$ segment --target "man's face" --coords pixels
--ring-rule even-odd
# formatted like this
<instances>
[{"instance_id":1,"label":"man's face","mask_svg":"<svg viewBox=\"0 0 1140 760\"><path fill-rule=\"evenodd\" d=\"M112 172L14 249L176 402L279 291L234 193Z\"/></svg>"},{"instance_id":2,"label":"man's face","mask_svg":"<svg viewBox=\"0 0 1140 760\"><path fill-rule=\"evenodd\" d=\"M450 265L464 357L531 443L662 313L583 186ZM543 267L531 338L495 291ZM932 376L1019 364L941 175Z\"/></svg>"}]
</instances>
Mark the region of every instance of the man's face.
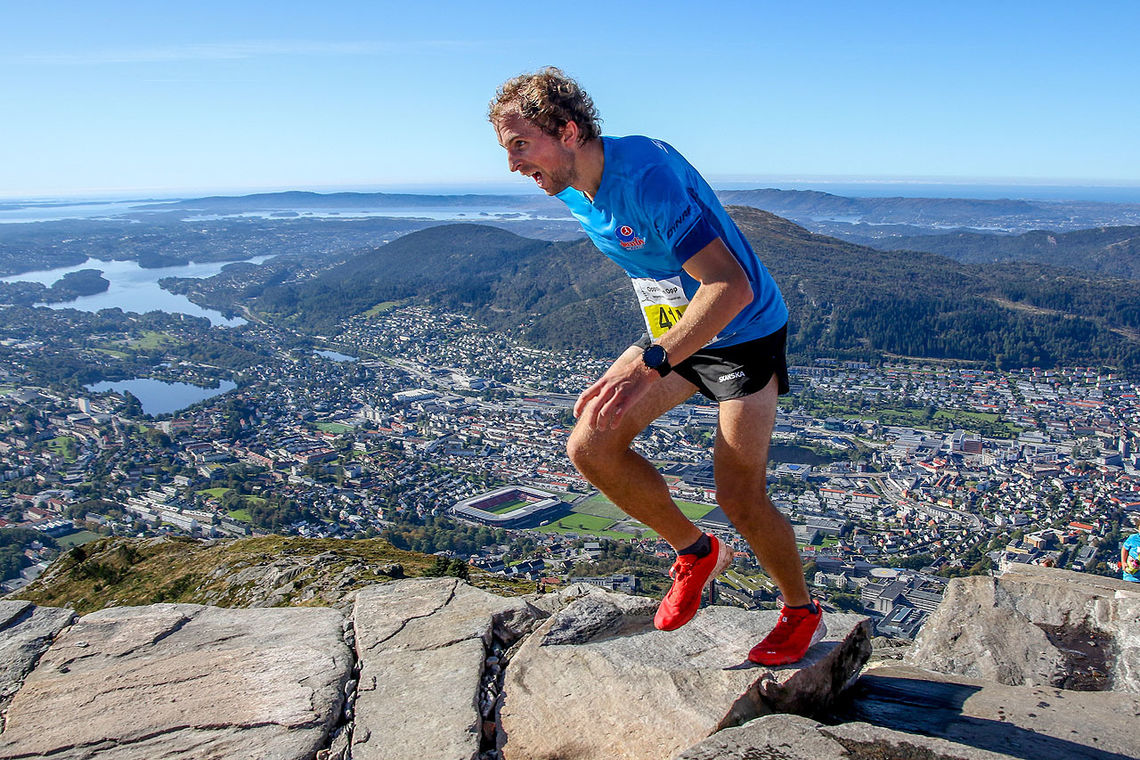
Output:
<instances>
[{"instance_id":1,"label":"man's face","mask_svg":"<svg viewBox=\"0 0 1140 760\"><path fill-rule=\"evenodd\" d=\"M494 124L501 146L507 150L509 169L533 178L540 188L549 195L555 195L571 185L574 179L576 154L570 146L565 131L562 138L554 137L545 133L534 124L517 113L510 113Z\"/></svg>"}]
</instances>

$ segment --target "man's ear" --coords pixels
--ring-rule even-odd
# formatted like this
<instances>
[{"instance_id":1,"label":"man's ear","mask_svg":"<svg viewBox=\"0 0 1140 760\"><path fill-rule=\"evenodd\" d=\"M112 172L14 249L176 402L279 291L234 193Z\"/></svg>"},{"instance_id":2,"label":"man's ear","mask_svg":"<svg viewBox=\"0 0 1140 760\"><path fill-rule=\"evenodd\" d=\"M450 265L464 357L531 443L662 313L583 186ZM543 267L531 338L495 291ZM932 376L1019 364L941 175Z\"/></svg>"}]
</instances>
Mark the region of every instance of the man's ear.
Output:
<instances>
[{"instance_id":1,"label":"man's ear","mask_svg":"<svg viewBox=\"0 0 1140 760\"><path fill-rule=\"evenodd\" d=\"M575 121L568 121L563 127L560 136L560 141L568 147L579 145L581 140L581 130Z\"/></svg>"}]
</instances>

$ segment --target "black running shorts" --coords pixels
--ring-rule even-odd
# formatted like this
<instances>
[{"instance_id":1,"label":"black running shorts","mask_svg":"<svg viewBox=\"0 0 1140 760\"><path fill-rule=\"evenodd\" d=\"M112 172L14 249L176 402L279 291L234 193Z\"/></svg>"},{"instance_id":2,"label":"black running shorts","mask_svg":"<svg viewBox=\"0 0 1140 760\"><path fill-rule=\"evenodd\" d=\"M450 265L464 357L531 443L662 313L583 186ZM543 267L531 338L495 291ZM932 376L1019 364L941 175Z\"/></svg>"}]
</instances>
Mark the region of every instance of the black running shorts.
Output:
<instances>
[{"instance_id":1,"label":"black running shorts","mask_svg":"<svg viewBox=\"0 0 1140 760\"><path fill-rule=\"evenodd\" d=\"M673 371L695 385L703 395L718 402L748 396L765 388L774 375L777 380L778 395L785 395L790 391L786 359L786 337L787 329L786 325L775 332L762 338L726 347L700 350L678 364L673 365ZM651 344L649 336L645 334L636 345L644 349Z\"/></svg>"}]
</instances>

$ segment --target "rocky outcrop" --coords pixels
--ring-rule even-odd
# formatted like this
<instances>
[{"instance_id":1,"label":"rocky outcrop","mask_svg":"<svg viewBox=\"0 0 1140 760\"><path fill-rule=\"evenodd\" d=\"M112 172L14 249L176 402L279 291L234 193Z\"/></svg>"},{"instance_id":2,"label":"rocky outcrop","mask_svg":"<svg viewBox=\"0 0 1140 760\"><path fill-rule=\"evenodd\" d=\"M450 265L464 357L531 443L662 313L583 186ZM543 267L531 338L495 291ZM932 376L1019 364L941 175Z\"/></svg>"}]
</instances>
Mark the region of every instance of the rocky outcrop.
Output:
<instances>
[{"instance_id":1,"label":"rocky outcrop","mask_svg":"<svg viewBox=\"0 0 1140 760\"><path fill-rule=\"evenodd\" d=\"M485 718L492 715L493 699L486 699L483 686L484 665L494 646L509 645L530 629L540 614L523 600L493 596L453 578L415 580L366 588L357 595L353 616L360 667L351 753L354 760L422 760L426 758L475 758L488 737L484 730Z\"/></svg>"},{"instance_id":2,"label":"rocky outcrop","mask_svg":"<svg viewBox=\"0 0 1140 760\"><path fill-rule=\"evenodd\" d=\"M226 609L189 605L160 604L148 607L109 608L85 616L59 636L25 681L9 706L4 734L0 735L0 759L51 757L55 760L188 758L215 759L246 757L310 760L328 740L330 730L339 718L352 663L340 613L329 609Z\"/></svg>"},{"instance_id":3,"label":"rocky outcrop","mask_svg":"<svg viewBox=\"0 0 1140 760\"><path fill-rule=\"evenodd\" d=\"M870 627L864 616L828 615L829 636L794 667L772 669L753 667L746 659L747 651L775 625L778 612L750 612L734 607L710 607L700 611L693 621L675 632L657 631L652 624L653 603L582 587L563 596L582 595L545 622L512 656L503 687L504 700L500 718L500 747L506 760L622 758L631 760L669 757L727 726L776 711L817 711L825 708L856 675L870 653Z\"/></svg>"},{"instance_id":4,"label":"rocky outcrop","mask_svg":"<svg viewBox=\"0 0 1140 760\"><path fill-rule=\"evenodd\" d=\"M937 672L963 675L1009 685L1051 685L1067 689L1117 691L1140 694L1140 595L1135 584L1082 573L1020 565L1001 576L961 578L950 582L942 604L926 623L905 662Z\"/></svg>"},{"instance_id":5,"label":"rocky outcrop","mask_svg":"<svg viewBox=\"0 0 1140 760\"><path fill-rule=\"evenodd\" d=\"M76 618L74 613L66 609L37 607L26 601L14 600L0 601L0 709L5 708L41 656L47 649L56 635Z\"/></svg>"},{"instance_id":6,"label":"rocky outcrop","mask_svg":"<svg viewBox=\"0 0 1140 760\"><path fill-rule=\"evenodd\" d=\"M895 731L863 723L850 723L837 726L826 726L804 717L780 714L759 718L740 727L727 729L718 733L677 756L676 760L724 760L731 758L766 760L1008 760L1009 756L936 738Z\"/></svg>"},{"instance_id":7,"label":"rocky outcrop","mask_svg":"<svg viewBox=\"0 0 1140 760\"><path fill-rule=\"evenodd\" d=\"M1118 760L1140 757L1140 739L1135 724L1140 712L1140 696L1115 692L1074 691L1048 686L1007 686L984 680L935 673L910 666L884 666L864 674L831 717L909 734L928 734L966 748L975 748L1018 758L1035 757L1098 760Z\"/></svg>"},{"instance_id":8,"label":"rocky outcrop","mask_svg":"<svg viewBox=\"0 0 1140 760\"><path fill-rule=\"evenodd\" d=\"M1132 686L1137 670L1137 596L1132 585L1054 570L1020 568L1004 577L956 580L904 665L895 661L859 675L872 647L866 618L829 613L829 636L793 667L751 668L744 654L775 622L776 613L707 606L686 627L664 634L651 626L655 601L578 585L544 596L500 598L453 578L405 580L362 588L348 617L331 608L228 609L181 604L109 608L75 619L72 611L0 602L0 683L12 697L0 738L0 760L31 757L76 760L270 758L276 760L420 760L513 760L765 758L771 760L990 760L1037 757L1113 760L1140 757L1140 741L1132 737L1140 696ZM937 673L930 666L1004 677Z\"/></svg>"}]
</instances>

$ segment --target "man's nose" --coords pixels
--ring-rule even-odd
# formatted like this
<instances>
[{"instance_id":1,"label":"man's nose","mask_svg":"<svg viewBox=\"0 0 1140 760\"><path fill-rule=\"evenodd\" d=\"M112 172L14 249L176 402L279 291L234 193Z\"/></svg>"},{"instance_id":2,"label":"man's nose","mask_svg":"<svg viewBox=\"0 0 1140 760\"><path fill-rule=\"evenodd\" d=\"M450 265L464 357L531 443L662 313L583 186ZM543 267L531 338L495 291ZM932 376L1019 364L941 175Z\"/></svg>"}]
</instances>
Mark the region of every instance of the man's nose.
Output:
<instances>
[{"instance_id":1,"label":"man's nose","mask_svg":"<svg viewBox=\"0 0 1140 760\"><path fill-rule=\"evenodd\" d=\"M508 161L509 171L513 172L518 171L519 163L519 159L512 153L508 153Z\"/></svg>"}]
</instances>

